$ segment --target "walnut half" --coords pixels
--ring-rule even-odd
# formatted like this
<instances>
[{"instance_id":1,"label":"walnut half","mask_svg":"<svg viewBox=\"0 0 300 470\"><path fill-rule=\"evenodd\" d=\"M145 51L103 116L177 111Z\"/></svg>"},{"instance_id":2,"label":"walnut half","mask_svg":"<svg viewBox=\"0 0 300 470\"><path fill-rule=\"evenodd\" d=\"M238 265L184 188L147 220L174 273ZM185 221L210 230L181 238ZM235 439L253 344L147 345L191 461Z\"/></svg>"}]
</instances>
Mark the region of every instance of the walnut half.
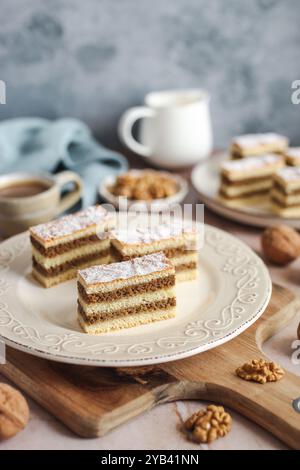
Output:
<instances>
[{"instance_id":1,"label":"walnut half","mask_svg":"<svg viewBox=\"0 0 300 470\"><path fill-rule=\"evenodd\" d=\"M0 440L9 438L13 436L25 427L28 421L29 417L29 411L27 403L25 399L21 393L17 390L9 385L4 383L0 383Z\"/></svg>"},{"instance_id":2,"label":"walnut half","mask_svg":"<svg viewBox=\"0 0 300 470\"><path fill-rule=\"evenodd\" d=\"M209 405L206 410L200 410L187 419L184 424L185 429L190 433L195 441L201 443L209 443L220 437L223 437L230 432L232 424L232 417L226 412L222 406Z\"/></svg>"},{"instance_id":3,"label":"walnut half","mask_svg":"<svg viewBox=\"0 0 300 470\"><path fill-rule=\"evenodd\" d=\"M254 381L261 384L265 384L267 382L274 382L280 380L284 375L284 370L277 364L273 362L268 362L262 359L255 359L248 363L246 363L242 366L236 369L236 374L241 378L248 381Z\"/></svg>"}]
</instances>

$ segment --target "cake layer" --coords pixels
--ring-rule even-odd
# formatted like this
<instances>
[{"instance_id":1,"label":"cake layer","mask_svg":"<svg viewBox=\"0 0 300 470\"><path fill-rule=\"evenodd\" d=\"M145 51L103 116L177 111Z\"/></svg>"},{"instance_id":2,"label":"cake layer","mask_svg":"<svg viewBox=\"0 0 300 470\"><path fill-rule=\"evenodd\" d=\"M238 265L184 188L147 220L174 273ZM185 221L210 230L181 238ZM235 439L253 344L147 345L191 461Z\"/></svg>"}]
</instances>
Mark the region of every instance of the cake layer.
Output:
<instances>
[{"instance_id":1,"label":"cake layer","mask_svg":"<svg viewBox=\"0 0 300 470\"><path fill-rule=\"evenodd\" d=\"M110 252L110 244L109 240L98 240L98 243L93 243L89 245L83 246L79 248L71 250L56 256L48 258L48 257L43 255L33 247L32 252L33 256L38 263L46 269L47 269L67 263L73 262L74 260L88 256L96 256L103 255L107 256Z\"/></svg>"},{"instance_id":2,"label":"cake layer","mask_svg":"<svg viewBox=\"0 0 300 470\"><path fill-rule=\"evenodd\" d=\"M135 285L131 285L106 292L87 293L83 286L78 282L78 288L79 296L83 299L85 303L95 303L103 301L111 301L132 295L140 294L147 292L169 287L175 285L175 275L170 275L162 278L153 279L149 282L142 282Z\"/></svg>"},{"instance_id":3,"label":"cake layer","mask_svg":"<svg viewBox=\"0 0 300 470\"><path fill-rule=\"evenodd\" d=\"M113 258L119 261L123 261L132 259L136 257L157 252L157 245L156 244L152 245L147 245L140 249L136 250L130 250L129 254L124 254L124 250L120 251L116 246L112 245L111 248L111 253ZM166 257L172 260L177 257L186 255L187 254L194 254L198 257L198 252L194 250L187 250L186 245L182 244L176 247L166 248L162 250Z\"/></svg>"},{"instance_id":4,"label":"cake layer","mask_svg":"<svg viewBox=\"0 0 300 470\"><path fill-rule=\"evenodd\" d=\"M183 224L179 225L180 226L163 224L152 228L141 227L125 231L112 231L111 252L113 258L117 260L132 259L160 251L162 251L170 260L176 269L176 278L178 281L177 273L179 265L191 266L190 269L196 269L198 261L198 253L197 249L198 239L198 235L196 231Z\"/></svg>"},{"instance_id":5,"label":"cake layer","mask_svg":"<svg viewBox=\"0 0 300 470\"><path fill-rule=\"evenodd\" d=\"M63 282L67 281L76 277L77 276L77 272L79 268L83 267L83 266L77 266L72 268L55 275L44 275L33 267L32 273L34 278L40 282L43 286L48 288ZM104 264L109 263L110 259L110 256L102 257L95 256L91 261L85 262L84 267L91 266L95 264L99 264L103 263Z\"/></svg>"},{"instance_id":6,"label":"cake layer","mask_svg":"<svg viewBox=\"0 0 300 470\"><path fill-rule=\"evenodd\" d=\"M47 248L32 236L30 238L32 244L36 251L37 251L43 256L50 258L60 255L72 250L77 250L83 246L101 242L105 242L105 240L100 239L97 234L91 234L93 235L83 236L67 242L61 243L57 245L51 246ZM110 243L107 239L105 243Z\"/></svg>"},{"instance_id":7,"label":"cake layer","mask_svg":"<svg viewBox=\"0 0 300 470\"><path fill-rule=\"evenodd\" d=\"M255 155L259 155L268 152L282 153L288 146L288 139L284 136L274 133L261 133L259 134L247 134L235 137L231 140L230 150L233 155L242 157L246 156Z\"/></svg>"},{"instance_id":8,"label":"cake layer","mask_svg":"<svg viewBox=\"0 0 300 470\"><path fill-rule=\"evenodd\" d=\"M191 279L195 279L198 275L198 256L199 256L197 251L186 251L185 254L181 254L181 255L176 257L170 258L171 264L175 267L176 277L176 281L183 281L186 276L180 275L182 270L187 271L193 270L196 273L187 277L186 280ZM120 260L120 253L117 258Z\"/></svg>"},{"instance_id":9,"label":"cake layer","mask_svg":"<svg viewBox=\"0 0 300 470\"><path fill-rule=\"evenodd\" d=\"M99 334L122 329L134 327L162 320L166 320L175 317L176 313L175 307L171 307L166 309L160 310L156 310L137 313L139 314L126 315L115 318L105 320L101 320L92 324L86 323L83 317L78 312L78 320L80 325L85 332L89 334Z\"/></svg>"},{"instance_id":10,"label":"cake layer","mask_svg":"<svg viewBox=\"0 0 300 470\"><path fill-rule=\"evenodd\" d=\"M300 192L300 188L298 189L292 189L287 186L281 186L277 181L273 180L273 183L272 190L280 191L279 192L286 196L290 194L296 194Z\"/></svg>"},{"instance_id":11,"label":"cake layer","mask_svg":"<svg viewBox=\"0 0 300 470\"><path fill-rule=\"evenodd\" d=\"M63 272L56 276L44 276L38 271L34 268L32 270L32 274L35 279L42 285L47 288L54 286L62 282L65 282L72 279L76 276L76 270L74 269L67 271Z\"/></svg>"},{"instance_id":12,"label":"cake layer","mask_svg":"<svg viewBox=\"0 0 300 470\"><path fill-rule=\"evenodd\" d=\"M144 312L156 310L163 310L163 309L176 306L176 299L174 295L170 295L163 298L159 296L156 297L154 296L146 302L141 301L137 302L128 302L129 299L126 299L126 305L124 305L124 302L115 302L115 309L96 309L95 304L89 304L89 307L93 308L93 310L86 311L86 305L82 305L80 298L78 304L78 310L80 314L84 319L86 323L94 323L95 321L108 319L109 318L116 318L120 316L130 315L137 314L140 312Z\"/></svg>"},{"instance_id":13,"label":"cake layer","mask_svg":"<svg viewBox=\"0 0 300 470\"><path fill-rule=\"evenodd\" d=\"M267 188L254 191L255 190L245 192L241 194L229 195L225 193L220 189L219 195L219 199L230 201L236 201L234 200L244 199L246 200L252 197L269 195L270 190L271 186Z\"/></svg>"},{"instance_id":14,"label":"cake layer","mask_svg":"<svg viewBox=\"0 0 300 470\"><path fill-rule=\"evenodd\" d=\"M218 198L221 203L229 207L236 208L248 206L252 206L254 205L263 203L269 199L269 190L265 191L263 191L258 193L245 195L241 197L230 198L225 196L221 194L219 194Z\"/></svg>"},{"instance_id":15,"label":"cake layer","mask_svg":"<svg viewBox=\"0 0 300 470\"><path fill-rule=\"evenodd\" d=\"M177 257L171 258L170 260L175 268L182 264L186 264L193 263L197 265L199 257L198 252L197 252L191 251L193 252L187 252L187 253Z\"/></svg>"},{"instance_id":16,"label":"cake layer","mask_svg":"<svg viewBox=\"0 0 300 470\"><path fill-rule=\"evenodd\" d=\"M240 196L269 190L272 186L272 180L270 176L266 178L261 178L255 182L237 185L233 184L226 184L222 183L220 187L220 193L228 197L238 197Z\"/></svg>"},{"instance_id":17,"label":"cake layer","mask_svg":"<svg viewBox=\"0 0 300 470\"><path fill-rule=\"evenodd\" d=\"M198 269L183 269L177 272L176 273L176 278L178 282L188 281L197 279L199 273Z\"/></svg>"},{"instance_id":18,"label":"cake layer","mask_svg":"<svg viewBox=\"0 0 300 470\"><path fill-rule=\"evenodd\" d=\"M176 303L175 290L175 268L161 251L153 254L130 260L103 266L95 266L78 272L78 320L85 332L99 333L113 329L124 328L174 316Z\"/></svg>"},{"instance_id":19,"label":"cake layer","mask_svg":"<svg viewBox=\"0 0 300 470\"><path fill-rule=\"evenodd\" d=\"M96 284L88 286L83 284L78 278L78 283L83 286L87 294L100 293L109 293L121 288L131 287L139 284L142 282L146 283L160 279L164 279L172 275L175 276L175 271L173 265L172 268L166 272L167 271L156 272L158 273L152 273L146 276L142 280L142 278L138 276L134 278L126 279L121 279L117 281L110 283Z\"/></svg>"},{"instance_id":20,"label":"cake layer","mask_svg":"<svg viewBox=\"0 0 300 470\"><path fill-rule=\"evenodd\" d=\"M281 205L286 206L296 205L300 204L300 190L289 193L288 194L284 193L280 190L275 187L275 188L272 189L271 194L271 198L274 200L278 201Z\"/></svg>"},{"instance_id":21,"label":"cake layer","mask_svg":"<svg viewBox=\"0 0 300 470\"><path fill-rule=\"evenodd\" d=\"M84 312L87 317L97 315L113 315L124 308L142 308L154 302L162 301L162 302L174 297L174 291L173 286L171 287L165 288L154 291L144 293L125 297L120 299L96 302L92 303L86 303L79 293L79 301Z\"/></svg>"},{"instance_id":22,"label":"cake layer","mask_svg":"<svg viewBox=\"0 0 300 470\"><path fill-rule=\"evenodd\" d=\"M148 281L151 279L159 277L167 276L174 273L174 268L170 262L161 251L154 254L145 256L127 261L117 263L113 263L103 266L94 266L88 269L79 271L78 276L78 280L84 287L88 293L99 290L108 291L117 288L121 288L129 285Z\"/></svg>"},{"instance_id":23,"label":"cake layer","mask_svg":"<svg viewBox=\"0 0 300 470\"><path fill-rule=\"evenodd\" d=\"M293 192L300 189L300 167L285 167L278 171L273 175L273 178L274 184L280 186L285 193L288 193Z\"/></svg>"},{"instance_id":24,"label":"cake layer","mask_svg":"<svg viewBox=\"0 0 300 470\"><path fill-rule=\"evenodd\" d=\"M239 160L247 156L248 155L244 155L238 152L238 150L233 147L232 147L229 149L230 153L230 158L233 160Z\"/></svg>"},{"instance_id":25,"label":"cake layer","mask_svg":"<svg viewBox=\"0 0 300 470\"><path fill-rule=\"evenodd\" d=\"M221 184L229 185L233 187L237 187L242 186L247 184L260 182L265 180L269 180L269 176L258 176L251 178L245 178L241 180L233 181L229 180L225 175L221 175Z\"/></svg>"},{"instance_id":26,"label":"cake layer","mask_svg":"<svg viewBox=\"0 0 300 470\"><path fill-rule=\"evenodd\" d=\"M195 262L190 262L178 264L175 269L176 271L176 276L178 272L185 270L193 270L197 269L197 262L193 261Z\"/></svg>"},{"instance_id":27,"label":"cake layer","mask_svg":"<svg viewBox=\"0 0 300 470\"><path fill-rule=\"evenodd\" d=\"M246 158L248 159L226 161L222 163L220 168L221 176L232 182L247 180L250 178L267 177L271 175L284 166L285 162L283 157L279 155L273 154L267 154L259 156Z\"/></svg>"},{"instance_id":28,"label":"cake layer","mask_svg":"<svg viewBox=\"0 0 300 470\"><path fill-rule=\"evenodd\" d=\"M300 166L300 147L290 147L285 151L284 155L286 159L286 163L293 166Z\"/></svg>"},{"instance_id":29,"label":"cake layer","mask_svg":"<svg viewBox=\"0 0 300 470\"><path fill-rule=\"evenodd\" d=\"M197 270L198 258L198 251L194 249L197 245L197 236L195 232L191 232L184 234L180 231L177 238L156 240L158 234L147 231L144 238L144 232L136 231L130 235L126 234L121 236L117 239L116 238L112 239L111 253L113 258L117 260L130 259L147 254L154 253L160 249L170 260L176 271L176 279L179 280L178 273L181 270ZM179 279L183 279L182 275Z\"/></svg>"},{"instance_id":30,"label":"cake layer","mask_svg":"<svg viewBox=\"0 0 300 470\"><path fill-rule=\"evenodd\" d=\"M300 204L298 205L286 207L281 205L281 204L276 201L272 200L272 211L276 214L280 215L281 217L292 218L296 218L300 217Z\"/></svg>"},{"instance_id":31,"label":"cake layer","mask_svg":"<svg viewBox=\"0 0 300 470\"><path fill-rule=\"evenodd\" d=\"M167 257L170 258L189 251L195 251L197 247L197 240L194 238L189 240L183 243L183 241L179 240L175 242L167 242L163 241L150 244L135 246L123 246L115 240L111 240L111 249L114 256L121 256L122 259L132 259L138 256L142 256L160 251L164 252Z\"/></svg>"},{"instance_id":32,"label":"cake layer","mask_svg":"<svg viewBox=\"0 0 300 470\"><path fill-rule=\"evenodd\" d=\"M30 228L30 234L38 243L46 248L52 247L63 243L74 242L75 239L79 239L83 237L87 237L96 233L100 234L105 231L114 227L115 223L115 216L99 205L97 206L92 206L86 209L43 224L38 225Z\"/></svg>"},{"instance_id":33,"label":"cake layer","mask_svg":"<svg viewBox=\"0 0 300 470\"><path fill-rule=\"evenodd\" d=\"M100 258L104 257L109 259L110 252L108 248L98 253L90 253L84 256L72 259L72 260L64 262L60 264L48 267L47 268L41 264L33 257L33 267L45 276L49 275L54 276L64 271L74 267L81 267L85 265L85 263L90 263L90 261L94 261L100 257Z\"/></svg>"}]
</instances>

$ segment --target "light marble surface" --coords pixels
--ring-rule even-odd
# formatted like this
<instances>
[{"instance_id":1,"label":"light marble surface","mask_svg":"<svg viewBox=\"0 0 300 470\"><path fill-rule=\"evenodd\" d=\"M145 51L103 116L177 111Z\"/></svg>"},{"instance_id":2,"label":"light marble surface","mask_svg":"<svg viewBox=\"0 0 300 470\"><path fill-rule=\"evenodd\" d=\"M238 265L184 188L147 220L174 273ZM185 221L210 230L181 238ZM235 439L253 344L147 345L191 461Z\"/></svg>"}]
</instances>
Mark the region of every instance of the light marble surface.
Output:
<instances>
[{"instance_id":1,"label":"light marble surface","mask_svg":"<svg viewBox=\"0 0 300 470\"><path fill-rule=\"evenodd\" d=\"M76 436L31 400L29 398L29 403L31 414L30 422L25 430L11 440L0 443L0 450L9 449L87 449L102 450L125 449L220 449L285 449L284 445L261 428L231 410L233 420L233 428L229 435L209 445L197 445L187 441L178 429L181 419L187 417L196 410L204 406L205 402L195 401L179 402L161 405L126 424L121 426L103 438L91 439L82 439ZM292 324L267 342L264 348L266 354L285 368L300 376L300 365L292 364L291 357L292 351L291 344L296 338L297 325L300 321L300 313ZM259 238L261 231L229 222L206 211L206 222L227 230L245 241L256 251L261 254ZM269 266L273 281L288 287L300 296L300 259L285 268L280 268ZM5 380L0 375L0 381ZM196 200L192 194L192 200Z\"/></svg>"}]
</instances>

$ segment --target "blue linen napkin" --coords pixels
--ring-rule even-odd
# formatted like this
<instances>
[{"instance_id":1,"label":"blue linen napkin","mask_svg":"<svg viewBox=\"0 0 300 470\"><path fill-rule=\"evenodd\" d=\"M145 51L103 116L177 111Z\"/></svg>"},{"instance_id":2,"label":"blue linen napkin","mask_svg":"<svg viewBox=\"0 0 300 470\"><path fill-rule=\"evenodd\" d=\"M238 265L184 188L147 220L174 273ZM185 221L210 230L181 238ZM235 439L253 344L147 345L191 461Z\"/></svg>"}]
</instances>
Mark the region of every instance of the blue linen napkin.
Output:
<instances>
[{"instance_id":1,"label":"blue linen napkin","mask_svg":"<svg viewBox=\"0 0 300 470\"><path fill-rule=\"evenodd\" d=\"M89 128L81 121L69 118L52 121L40 118L18 118L0 122L0 173L6 173L22 171L31 172L54 172L58 170L67 169L78 173L83 181L82 208L95 203L97 196L97 188L101 180L108 175L120 173L128 168L127 160L121 155L106 148L94 139Z\"/></svg>"}]
</instances>

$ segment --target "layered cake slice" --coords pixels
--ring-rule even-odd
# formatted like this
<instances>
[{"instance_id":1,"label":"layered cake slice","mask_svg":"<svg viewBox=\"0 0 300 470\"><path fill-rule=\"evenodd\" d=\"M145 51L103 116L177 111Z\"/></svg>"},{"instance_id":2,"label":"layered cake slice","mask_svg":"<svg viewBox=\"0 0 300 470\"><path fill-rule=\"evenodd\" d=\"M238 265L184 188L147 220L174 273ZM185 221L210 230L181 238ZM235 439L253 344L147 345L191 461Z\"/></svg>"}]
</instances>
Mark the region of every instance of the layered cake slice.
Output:
<instances>
[{"instance_id":1,"label":"layered cake slice","mask_svg":"<svg viewBox=\"0 0 300 470\"><path fill-rule=\"evenodd\" d=\"M86 333L97 334L136 326L174 317L176 307L175 284L175 270L170 261L161 252L127 261L91 267L78 272L78 319L82 328Z\"/></svg>"},{"instance_id":2,"label":"layered cake slice","mask_svg":"<svg viewBox=\"0 0 300 470\"><path fill-rule=\"evenodd\" d=\"M272 208L275 213L284 217L300 217L300 167L285 167L273 175L273 187L271 192Z\"/></svg>"},{"instance_id":3,"label":"layered cake slice","mask_svg":"<svg viewBox=\"0 0 300 470\"><path fill-rule=\"evenodd\" d=\"M112 259L119 261L129 260L133 258L161 251L170 259L175 267L176 273L176 279L179 281L191 280L197 278L198 268L198 236L197 231L182 224L168 224L164 223L153 228L141 227L125 230L114 230L111 234L111 251Z\"/></svg>"},{"instance_id":4,"label":"layered cake slice","mask_svg":"<svg viewBox=\"0 0 300 470\"><path fill-rule=\"evenodd\" d=\"M269 193L272 186L272 176L276 171L284 166L284 158L276 154L269 154L256 157L251 157L241 160L232 160L224 162L221 166L221 182L219 192L219 200L224 204L231 207L236 207L261 203L269 197Z\"/></svg>"},{"instance_id":5,"label":"layered cake slice","mask_svg":"<svg viewBox=\"0 0 300 470\"><path fill-rule=\"evenodd\" d=\"M287 164L291 166L300 166L300 147L289 147L285 152L284 154L286 161Z\"/></svg>"},{"instance_id":6,"label":"layered cake slice","mask_svg":"<svg viewBox=\"0 0 300 470\"><path fill-rule=\"evenodd\" d=\"M267 153L283 153L286 149L288 145L288 139L280 134L272 133L264 133L260 134L247 134L236 137L231 141L230 149L230 153L232 157L237 159L246 157L251 156L259 155Z\"/></svg>"},{"instance_id":7,"label":"layered cake slice","mask_svg":"<svg viewBox=\"0 0 300 470\"><path fill-rule=\"evenodd\" d=\"M115 224L115 220L112 214L99 205L90 207L86 209L50 222L38 225L30 228L30 237L32 246L33 264L33 276L45 287L50 287L75 277L78 269L91 265L103 263L108 263L110 259L110 240L105 235Z\"/></svg>"}]
</instances>

